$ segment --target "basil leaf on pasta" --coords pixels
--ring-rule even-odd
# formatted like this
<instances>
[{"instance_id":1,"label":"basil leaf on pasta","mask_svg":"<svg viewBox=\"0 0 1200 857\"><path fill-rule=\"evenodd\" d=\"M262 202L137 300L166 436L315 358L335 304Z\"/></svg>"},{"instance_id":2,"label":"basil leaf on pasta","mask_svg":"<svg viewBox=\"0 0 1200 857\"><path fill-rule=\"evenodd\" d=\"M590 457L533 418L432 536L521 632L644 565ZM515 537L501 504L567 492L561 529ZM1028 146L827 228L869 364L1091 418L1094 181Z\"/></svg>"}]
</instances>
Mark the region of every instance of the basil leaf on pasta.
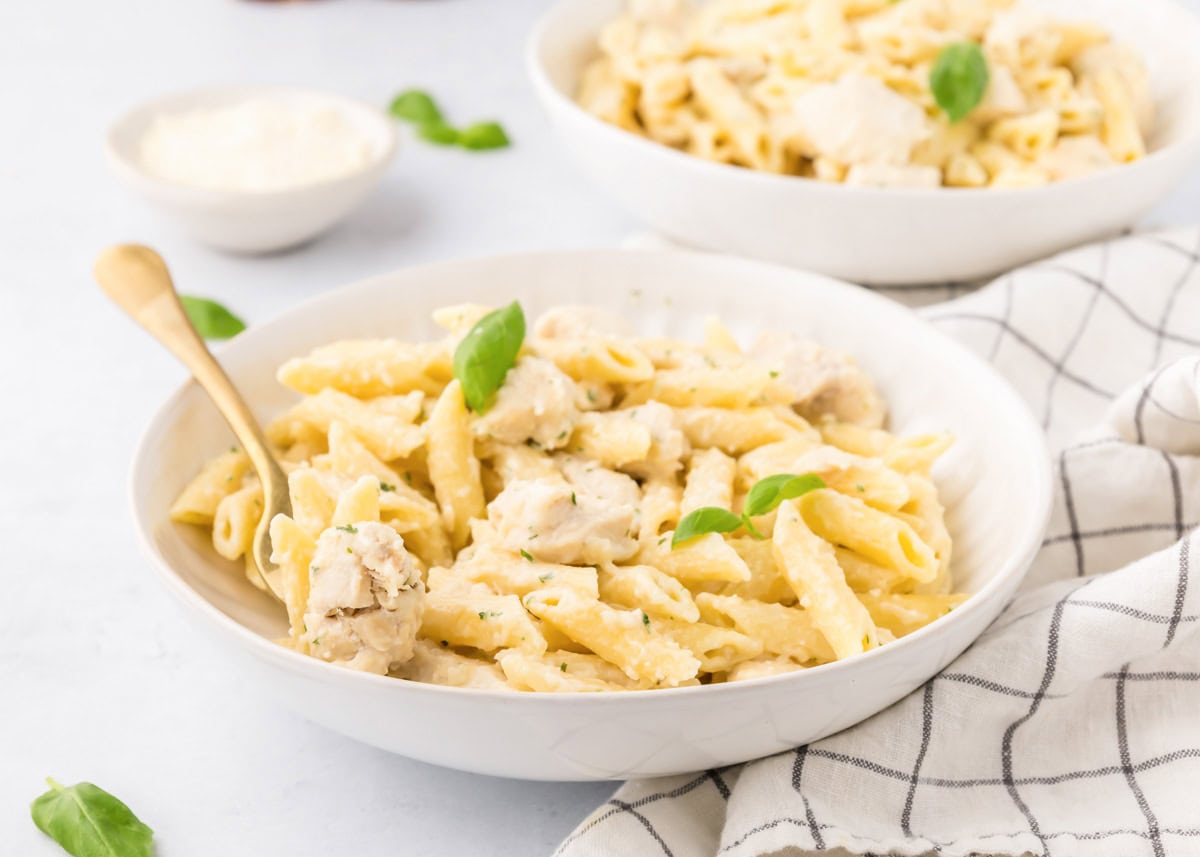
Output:
<instances>
[{"instance_id":1,"label":"basil leaf on pasta","mask_svg":"<svg viewBox=\"0 0 1200 857\"><path fill-rule=\"evenodd\" d=\"M490 405L493 396L502 385L509 369L514 366L525 335L525 317L519 302L514 302L508 306L490 313L477 322L457 346L453 362L453 375L460 382L467 406L477 413L484 413Z\"/></svg>"},{"instance_id":2,"label":"basil leaf on pasta","mask_svg":"<svg viewBox=\"0 0 1200 857\"><path fill-rule=\"evenodd\" d=\"M246 329L245 323L221 304L206 298L184 295L180 295L179 299L187 316L199 335L205 339L221 340L230 338Z\"/></svg>"},{"instance_id":3,"label":"basil leaf on pasta","mask_svg":"<svg viewBox=\"0 0 1200 857\"><path fill-rule=\"evenodd\" d=\"M989 73L987 61L980 46L973 42L958 42L946 46L939 53L930 72L930 88L938 105L947 115L951 122L958 122L967 116L983 99L989 80Z\"/></svg>"},{"instance_id":4,"label":"basil leaf on pasta","mask_svg":"<svg viewBox=\"0 0 1200 857\"><path fill-rule=\"evenodd\" d=\"M32 819L37 827L75 857L151 857L153 850L153 831L146 825L118 798L90 783L80 783L66 788L51 778L46 778L51 789L35 799L31 806Z\"/></svg>"},{"instance_id":5,"label":"basil leaf on pasta","mask_svg":"<svg viewBox=\"0 0 1200 857\"><path fill-rule=\"evenodd\" d=\"M803 475L779 474L764 478L755 484L748 493L743 508L744 516L757 516L766 514L775 509L784 500L798 497L810 491L826 487L826 483L816 474L809 473Z\"/></svg>"},{"instance_id":6,"label":"basil leaf on pasta","mask_svg":"<svg viewBox=\"0 0 1200 857\"><path fill-rule=\"evenodd\" d=\"M680 521L675 530L671 542L672 549L681 544L692 539L711 532L724 533L733 532L743 525L743 519L727 510L716 507L702 507L691 512Z\"/></svg>"}]
</instances>

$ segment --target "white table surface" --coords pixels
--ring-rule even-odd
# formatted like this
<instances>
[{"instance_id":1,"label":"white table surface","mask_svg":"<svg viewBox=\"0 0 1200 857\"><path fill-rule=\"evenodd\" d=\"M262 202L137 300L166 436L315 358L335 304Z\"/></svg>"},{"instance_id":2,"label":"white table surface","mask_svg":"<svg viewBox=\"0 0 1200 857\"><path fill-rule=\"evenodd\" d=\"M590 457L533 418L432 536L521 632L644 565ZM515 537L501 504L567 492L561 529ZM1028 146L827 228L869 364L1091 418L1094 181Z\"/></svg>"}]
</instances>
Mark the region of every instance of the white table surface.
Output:
<instances>
[{"instance_id":1,"label":"white table surface","mask_svg":"<svg viewBox=\"0 0 1200 857\"><path fill-rule=\"evenodd\" d=\"M329 732L262 699L182 618L152 579L134 541L123 493L133 443L155 407L185 376L172 359L108 305L89 279L90 262L105 244L135 239L161 249L184 290L221 299L253 324L306 297L362 277L431 259L536 249L615 244L637 226L579 179L552 139L522 74L522 42L546 0L342 0L281 4L225 0L1 0L0 8L0 421L0 757L0 851L32 857L62 853L29 822L27 803L43 789L42 777L94 781L123 798L155 829L161 857L223 856L543 855L613 789L611 784L539 784L475 777L390 756ZM453 120L501 118L517 144L501 153L469 154L406 142L384 186L342 228L299 252L256 259L226 257L188 242L122 193L106 172L100 144L104 127L120 110L159 92L221 82L291 82L335 90L383 104L399 88L422 85L437 95ZM1200 176L1195 176L1149 218L1158 223L1200 221Z\"/></svg>"}]
</instances>

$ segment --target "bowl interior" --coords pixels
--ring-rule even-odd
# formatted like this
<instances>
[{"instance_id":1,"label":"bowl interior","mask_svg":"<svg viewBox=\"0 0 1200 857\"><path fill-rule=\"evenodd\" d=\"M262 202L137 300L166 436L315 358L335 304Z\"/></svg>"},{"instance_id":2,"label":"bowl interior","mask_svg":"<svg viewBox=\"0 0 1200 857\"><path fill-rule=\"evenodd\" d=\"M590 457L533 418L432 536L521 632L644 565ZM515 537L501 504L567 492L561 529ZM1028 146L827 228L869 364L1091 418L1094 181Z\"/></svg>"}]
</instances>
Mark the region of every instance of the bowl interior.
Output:
<instances>
[{"instance_id":1,"label":"bowl interior","mask_svg":"<svg viewBox=\"0 0 1200 857\"><path fill-rule=\"evenodd\" d=\"M263 85L216 87L168 95L142 104L122 116L110 128L107 141L110 155L124 167L150 182L162 181L146 173L141 165L140 142L154 119L162 114L231 106L250 99L267 98L281 103L300 102L315 104L335 110L369 143L371 154L370 162L354 173L332 179L338 181L372 170L380 161L389 157L396 144L396 133L392 122L379 110L367 104L341 96L302 88Z\"/></svg>"},{"instance_id":2,"label":"bowl interior","mask_svg":"<svg viewBox=\"0 0 1200 857\"><path fill-rule=\"evenodd\" d=\"M1200 89L1193 84L1200 72L1200 19L1172 0L1144 0L1135 4L1124 0L1023 0L1056 16L1099 23L1118 39L1136 48L1150 71L1156 107L1155 127L1147 146L1153 152L1200 136ZM625 8L626 0L563 0L545 16L531 44L531 59L556 93L573 102L584 66L599 53L596 44L599 31Z\"/></svg>"},{"instance_id":3,"label":"bowl interior","mask_svg":"<svg viewBox=\"0 0 1200 857\"><path fill-rule=\"evenodd\" d=\"M901 433L950 430L958 440L935 470L955 542L954 566L958 589L976 594L1024 570L1022 562L1040 542L1049 508L1050 480L1048 460L1040 432L1023 403L990 367L899 305L861 289L802 272L738 259L675 252L578 251L450 262L402 271L332 292L240 335L219 352L221 361L262 420L278 413L297 399L274 380L275 368L288 358L335 339L381 337L422 340L440 335L428 317L434 308L464 302L500 305L518 297L531 318L555 304L592 304L611 308L631 320L642 333L699 340L705 316L718 315L744 345L765 329L791 331L855 355L883 390L891 408L891 429ZM134 463L131 490L137 521L152 550L178 580L234 621L271 640L285 629L281 607L247 583L240 565L219 559L201 528L171 523L166 512L177 494L208 457L232 444L232 435L202 392L189 383L165 404L146 433Z\"/></svg>"}]
</instances>

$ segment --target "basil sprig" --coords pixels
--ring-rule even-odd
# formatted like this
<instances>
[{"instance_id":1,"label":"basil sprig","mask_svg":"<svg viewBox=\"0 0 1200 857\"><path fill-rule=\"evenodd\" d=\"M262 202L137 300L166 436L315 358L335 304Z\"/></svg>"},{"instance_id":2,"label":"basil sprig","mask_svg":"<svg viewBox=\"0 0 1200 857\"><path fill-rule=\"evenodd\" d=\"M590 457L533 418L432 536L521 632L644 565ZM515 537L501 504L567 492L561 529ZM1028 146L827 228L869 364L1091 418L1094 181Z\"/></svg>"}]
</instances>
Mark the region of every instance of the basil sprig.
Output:
<instances>
[{"instance_id":1,"label":"basil sprig","mask_svg":"<svg viewBox=\"0 0 1200 857\"><path fill-rule=\"evenodd\" d=\"M31 815L36 826L74 857L150 857L153 853L153 831L146 825L119 799L95 785L86 782L67 787L47 777L51 789L35 799L31 806Z\"/></svg>"},{"instance_id":2,"label":"basil sprig","mask_svg":"<svg viewBox=\"0 0 1200 857\"><path fill-rule=\"evenodd\" d=\"M490 406L492 397L502 385L509 369L514 366L525 335L525 317L519 302L515 301L508 306L490 313L478 321L456 347L453 362L453 375L460 382L467 406L477 413L484 413Z\"/></svg>"},{"instance_id":3,"label":"basil sprig","mask_svg":"<svg viewBox=\"0 0 1200 857\"><path fill-rule=\"evenodd\" d=\"M221 340L228 339L245 330L245 323L221 304L206 298L184 295L180 295L179 299L189 320L200 336L205 339Z\"/></svg>"},{"instance_id":4,"label":"basil sprig","mask_svg":"<svg viewBox=\"0 0 1200 857\"><path fill-rule=\"evenodd\" d=\"M810 473L802 475L779 474L764 478L754 485L748 493L743 508L744 516L758 516L766 514L774 510L786 499L793 499L811 491L826 487L826 483L817 474Z\"/></svg>"},{"instance_id":5,"label":"basil sprig","mask_svg":"<svg viewBox=\"0 0 1200 857\"><path fill-rule=\"evenodd\" d=\"M418 90L407 90L397 95L390 104L389 111L393 117L414 124L419 137L427 142L447 146L456 145L469 150L483 150L503 148L510 145L510 140L502 126L494 121L477 122L460 129L450 124L433 98L428 93Z\"/></svg>"},{"instance_id":6,"label":"basil sprig","mask_svg":"<svg viewBox=\"0 0 1200 857\"><path fill-rule=\"evenodd\" d=\"M987 61L980 46L974 42L959 42L945 46L938 55L930 72L930 87L936 101L952 123L960 121L979 105L983 98L989 82L989 73Z\"/></svg>"},{"instance_id":7,"label":"basil sprig","mask_svg":"<svg viewBox=\"0 0 1200 857\"><path fill-rule=\"evenodd\" d=\"M677 526L671 541L671 548L707 533L731 533L744 526L751 535L760 540L764 539L751 520L752 516L764 515L776 509L783 500L796 498L810 491L826 487L826 483L817 474L809 473L797 476L793 474L777 474L760 480L748 492L741 517L718 507L702 507L691 512L682 519Z\"/></svg>"},{"instance_id":8,"label":"basil sprig","mask_svg":"<svg viewBox=\"0 0 1200 857\"><path fill-rule=\"evenodd\" d=\"M735 531L743 525L743 518L727 510L711 506L694 509L680 521L676 528L671 541L672 550L680 544L708 533L726 533Z\"/></svg>"}]
</instances>

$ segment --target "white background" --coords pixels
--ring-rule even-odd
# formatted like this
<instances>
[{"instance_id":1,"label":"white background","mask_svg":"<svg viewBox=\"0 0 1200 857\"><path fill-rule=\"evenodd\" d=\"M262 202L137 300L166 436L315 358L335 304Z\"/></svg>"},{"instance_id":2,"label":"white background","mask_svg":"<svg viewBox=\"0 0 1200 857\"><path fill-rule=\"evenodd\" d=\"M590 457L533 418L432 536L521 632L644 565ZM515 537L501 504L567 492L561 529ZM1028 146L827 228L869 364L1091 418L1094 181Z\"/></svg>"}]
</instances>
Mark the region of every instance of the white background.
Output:
<instances>
[{"instance_id":1,"label":"white background","mask_svg":"<svg viewBox=\"0 0 1200 857\"><path fill-rule=\"evenodd\" d=\"M616 244L637 226L580 180L547 130L525 79L521 58L525 36L547 0L325 0L281 4L229 0L0 0L0 836L0 851L32 857L62 853L29 822L28 802L43 789L42 777L94 781L125 799L155 830L161 857L227 856L543 855L613 789L609 784L535 784L476 777L411 762L343 739L266 702L187 625L153 581L134 541L123 491L133 444L155 407L185 376L168 355L106 303L90 279L90 262L109 243L134 240L156 246L170 262L181 290L218 298L254 324L309 296L363 277L424 260L535 249ZM516 142L510 151L474 154L428 147L407 138L386 182L343 227L312 245L290 254L254 259L223 256L188 242L122 193L106 172L100 140L115 115L149 95L223 81L297 83L343 92L383 105L397 89L420 85L438 96L452 121L499 118ZM1150 217L1157 223L1200 221L1199 174Z\"/></svg>"}]
</instances>

